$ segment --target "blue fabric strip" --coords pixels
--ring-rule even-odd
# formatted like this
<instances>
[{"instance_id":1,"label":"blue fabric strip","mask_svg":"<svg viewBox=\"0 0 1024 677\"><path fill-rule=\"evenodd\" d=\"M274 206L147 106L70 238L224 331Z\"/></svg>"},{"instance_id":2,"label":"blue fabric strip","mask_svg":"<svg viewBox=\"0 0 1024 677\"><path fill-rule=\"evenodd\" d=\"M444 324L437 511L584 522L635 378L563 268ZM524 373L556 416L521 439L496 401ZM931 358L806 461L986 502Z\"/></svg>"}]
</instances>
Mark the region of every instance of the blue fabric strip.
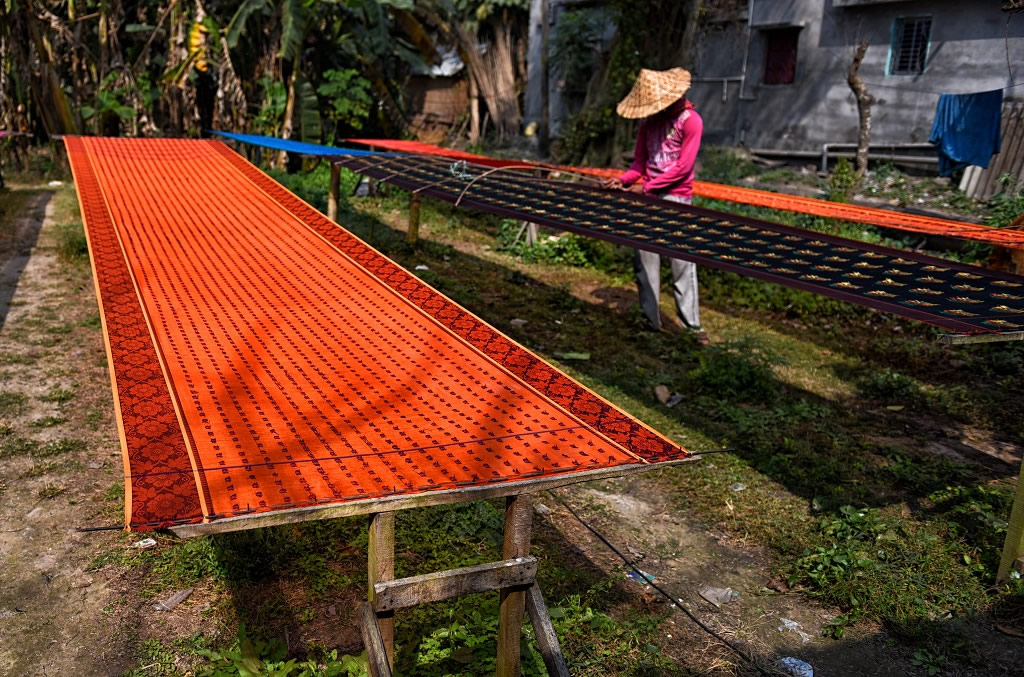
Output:
<instances>
[{"instance_id":1,"label":"blue fabric strip","mask_svg":"<svg viewBox=\"0 0 1024 677\"><path fill-rule=\"evenodd\" d=\"M339 148L323 145L283 139L266 136L235 133L215 130L210 130L212 134L243 143L307 155L318 156L390 156L403 155L396 153L382 153L355 149Z\"/></svg>"}]
</instances>

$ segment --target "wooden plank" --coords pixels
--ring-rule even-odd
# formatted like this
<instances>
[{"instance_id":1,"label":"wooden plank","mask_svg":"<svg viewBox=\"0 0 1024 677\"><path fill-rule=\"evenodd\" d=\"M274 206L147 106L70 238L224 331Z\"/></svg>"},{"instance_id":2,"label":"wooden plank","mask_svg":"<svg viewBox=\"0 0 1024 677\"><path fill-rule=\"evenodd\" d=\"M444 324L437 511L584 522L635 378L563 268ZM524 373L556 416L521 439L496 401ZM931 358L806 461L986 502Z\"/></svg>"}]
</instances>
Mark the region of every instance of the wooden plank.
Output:
<instances>
[{"instance_id":1,"label":"wooden plank","mask_svg":"<svg viewBox=\"0 0 1024 677\"><path fill-rule=\"evenodd\" d=\"M556 677L571 677L544 599L538 585L534 583L527 591L526 596L527 608L541 654L549 675Z\"/></svg>"},{"instance_id":2,"label":"wooden plank","mask_svg":"<svg viewBox=\"0 0 1024 677\"><path fill-rule=\"evenodd\" d=\"M536 492L583 482L622 476L636 472L656 470L685 462L690 459L676 459L657 463L642 463L578 472L572 472L534 479L497 483L490 485L354 500L341 503L299 507L224 518L200 524L188 524L169 527L169 531L180 538L185 538L318 520L363 515L374 513L503 497L515 494Z\"/></svg>"},{"instance_id":3,"label":"wooden plank","mask_svg":"<svg viewBox=\"0 0 1024 677\"><path fill-rule=\"evenodd\" d=\"M1006 161L1004 167L1004 172L1009 174L1018 180L1006 186L1006 190L1014 190L1022 177L1024 160L1021 156L1024 152L1024 105L1018 104L1013 107L1008 120L1008 125L1013 131L1010 146L1005 148ZM999 183L993 193L1004 188ZM995 179L997 182L1000 177L996 175Z\"/></svg>"},{"instance_id":4,"label":"wooden plank","mask_svg":"<svg viewBox=\"0 0 1024 677\"><path fill-rule=\"evenodd\" d=\"M420 194L414 193L410 195L409 208L408 223L407 240L410 245L415 245L418 241L419 235L421 204Z\"/></svg>"},{"instance_id":5,"label":"wooden plank","mask_svg":"<svg viewBox=\"0 0 1024 677\"><path fill-rule=\"evenodd\" d=\"M1014 169L1017 180L1014 189L1020 191L1024 186L1024 140L1015 152L1016 152L1017 161ZM1016 119L1017 126L1024 130L1024 103L1017 103L1015 107Z\"/></svg>"},{"instance_id":6,"label":"wooden plank","mask_svg":"<svg viewBox=\"0 0 1024 677\"><path fill-rule=\"evenodd\" d=\"M526 594L523 588L505 588L500 591L499 628L496 673L498 677L518 677L521 669L520 647L523 619L525 614ZM503 558L510 559L529 556L532 512L531 499L527 493L506 498L503 549Z\"/></svg>"},{"instance_id":7,"label":"wooden plank","mask_svg":"<svg viewBox=\"0 0 1024 677\"><path fill-rule=\"evenodd\" d=\"M368 559L368 601L372 609L376 607L376 584L394 579L395 512L385 512L371 515L369 530ZM378 620L379 632L389 665L394 666L394 611L384 611L374 614Z\"/></svg>"},{"instance_id":8,"label":"wooden plank","mask_svg":"<svg viewBox=\"0 0 1024 677\"><path fill-rule=\"evenodd\" d=\"M328 200L327 218L336 223L337 223L338 215L340 184L340 165L332 162L331 167Z\"/></svg>"},{"instance_id":9,"label":"wooden plank","mask_svg":"<svg viewBox=\"0 0 1024 677\"><path fill-rule=\"evenodd\" d=\"M1016 331L1012 332L1005 332L993 334L980 334L976 335L966 334L944 334L939 337L940 342L947 345L961 345L983 343L1003 342L1020 340L1024 340L1024 331Z\"/></svg>"},{"instance_id":10,"label":"wooden plank","mask_svg":"<svg viewBox=\"0 0 1024 677\"><path fill-rule=\"evenodd\" d=\"M982 173L982 184L977 192L979 198L987 200L999 190L998 178L1002 175L1007 156L1006 152L1012 144L1015 129L1010 121L1010 109L1004 106L1001 117L1001 148L1003 152L991 156L988 166Z\"/></svg>"},{"instance_id":11,"label":"wooden plank","mask_svg":"<svg viewBox=\"0 0 1024 677\"><path fill-rule=\"evenodd\" d=\"M527 586L534 583L537 570L537 560L531 556L518 558L376 583L374 587L374 607L378 613L444 600L459 596L510 587Z\"/></svg>"},{"instance_id":12,"label":"wooden plank","mask_svg":"<svg viewBox=\"0 0 1024 677\"><path fill-rule=\"evenodd\" d=\"M361 609L361 631L364 647L367 653L370 677L392 677L392 669L387 657L376 615L369 602L364 602Z\"/></svg>"},{"instance_id":13,"label":"wooden plank","mask_svg":"<svg viewBox=\"0 0 1024 677\"><path fill-rule=\"evenodd\" d=\"M1018 158L1018 154L1024 149L1024 122L1021 118L1020 109L1015 106L1005 106L1002 119L1002 145L1001 152L993 157L993 160L986 172L987 179L986 184L978 196L983 199L987 199L1004 189L999 180L1006 173L1013 173L1013 165Z\"/></svg>"}]
</instances>

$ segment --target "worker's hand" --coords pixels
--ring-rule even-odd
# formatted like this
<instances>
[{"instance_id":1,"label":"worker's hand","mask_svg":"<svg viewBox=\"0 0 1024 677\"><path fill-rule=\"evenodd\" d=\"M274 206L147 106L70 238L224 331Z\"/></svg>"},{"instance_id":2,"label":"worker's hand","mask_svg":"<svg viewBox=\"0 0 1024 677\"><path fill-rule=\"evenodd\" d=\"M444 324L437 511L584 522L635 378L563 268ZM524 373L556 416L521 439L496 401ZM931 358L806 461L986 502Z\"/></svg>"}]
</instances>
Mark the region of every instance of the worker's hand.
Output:
<instances>
[{"instance_id":1,"label":"worker's hand","mask_svg":"<svg viewBox=\"0 0 1024 677\"><path fill-rule=\"evenodd\" d=\"M602 188L612 190L620 190L624 188L624 186L620 179L616 178L610 178L602 180L601 184Z\"/></svg>"}]
</instances>

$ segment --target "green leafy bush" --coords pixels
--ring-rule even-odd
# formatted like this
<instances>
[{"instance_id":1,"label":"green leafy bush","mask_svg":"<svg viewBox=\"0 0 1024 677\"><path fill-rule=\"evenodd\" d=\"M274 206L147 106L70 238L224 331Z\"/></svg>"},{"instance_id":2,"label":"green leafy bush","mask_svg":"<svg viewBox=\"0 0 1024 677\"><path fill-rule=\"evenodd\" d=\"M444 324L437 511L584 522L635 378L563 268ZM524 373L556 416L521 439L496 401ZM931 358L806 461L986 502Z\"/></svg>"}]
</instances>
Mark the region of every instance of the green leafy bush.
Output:
<instances>
[{"instance_id":1,"label":"green leafy bush","mask_svg":"<svg viewBox=\"0 0 1024 677\"><path fill-rule=\"evenodd\" d=\"M373 99L371 95L371 83L354 69L337 70L331 69L323 72L324 81L317 89L317 94L328 102L329 107L324 115L333 123L328 134L328 143L333 143L338 126L342 125L357 130L361 129L369 116L373 106Z\"/></svg>"},{"instance_id":2,"label":"green leafy bush","mask_svg":"<svg viewBox=\"0 0 1024 677\"><path fill-rule=\"evenodd\" d=\"M517 237L523 229L523 223L506 218L501 224L498 236L498 249L509 253L529 263L541 263L577 266L586 266L591 264L587 254L588 240L571 233L566 233L559 236L540 233L537 242L532 246L526 245L524 236Z\"/></svg>"},{"instance_id":3,"label":"green leafy bush","mask_svg":"<svg viewBox=\"0 0 1024 677\"><path fill-rule=\"evenodd\" d=\"M720 399L731 399L750 402L767 402L777 394L777 385L771 367L778 359L746 340L711 345L698 353L699 365L689 373L689 377L701 394Z\"/></svg>"},{"instance_id":4,"label":"green leafy bush","mask_svg":"<svg viewBox=\"0 0 1024 677\"><path fill-rule=\"evenodd\" d=\"M820 519L817 535L828 544L809 548L795 561L790 582L806 584L810 595L841 606L845 613L825 628L826 634L841 638L847 625L865 617L883 618L907 632L922 628L933 618L970 611L985 600L985 584L982 580L986 570L973 551L964 549L955 533L933 532L914 522L898 519L871 508L858 509L848 505Z\"/></svg>"},{"instance_id":5,"label":"green leafy bush","mask_svg":"<svg viewBox=\"0 0 1024 677\"><path fill-rule=\"evenodd\" d=\"M588 84L594 72L595 60L601 41L601 34L604 28L602 17L593 10L586 9L566 10L559 17L549 47L549 61L557 70L561 79L564 83L563 91L570 95L582 95L586 93Z\"/></svg>"},{"instance_id":6,"label":"green leafy bush","mask_svg":"<svg viewBox=\"0 0 1024 677\"><path fill-rule=\"evenodd\" d=\"M857 187L858 181L856 173L847 158L843 157L837 161L827 187L827 199L836 202L849 202L850 198Z\"/></svg>"},{"instance_id":7,"label":"green leafy bush","mask_svg":"<svg viewBox=\"0 0 1024 677\"><path fill-rule=\"evenodd\" d=\"M1012 186L1016 179L1009 175L1004 175L1000 180L1003 190L991 198L988 204L990 216L986 224L996 227L1005 227L1024 213L1024 190L1014 190Z\"/></svg>"},{"instance_id":8,"label":"green leafy bush","mask_svg":"<svg viewBox=\"0 0 1024 677\"><path fill-rule=\"evenodd\" d=\"M728 184L735 184L751 172L753 168L748 160L734 149L726 146L709 145L701 148L699 159L701 163L699 179L707 181Z\"/></svg>"},{"instance_id":9,"label":"green leafy bush","mask_svg":"<svg viewBox=\"0 0 1024 677\"><path fill-rule=\"evenodd\" d=\"M361 677L368 675L368 664L365 653L357 657L346 655L339 656L336 649L322 656L300 661L296 659L285 660L287 653L286 645L279 639L266 640L249 638L243 624L232 646L220 651L201 649L197 653L209 659L211 664L197 673L202 677Z\"/></svg>"},{"instance_id":10,"label":"green leafy bush","mask_svg":"<svg viewBox=\"0 0 1024 677\"><path fill-rule=\"evenodd\" d=\"M918 399L920 394L920 387L916 381L890 368L886 367L869 371L857 379L856 384L861 393L875 399L889 401L910 401Z\"/></svg>"},{"instance_id":11,"label":"green leafy bush","mask_svg":"<svg viewBox=\"0 0 1024 677\"><path fill-rule=\"evenodd\" d=\"M312 171L291 173L277 169L270 170L268 174L292 192L300 196L311 205L321 211L326 212L329 192L330 168L327 163L319 163ZM343 168L340 175L339 200L343 202L353 193L361 178L358 174Z\"/></svg>"}]
</instances>

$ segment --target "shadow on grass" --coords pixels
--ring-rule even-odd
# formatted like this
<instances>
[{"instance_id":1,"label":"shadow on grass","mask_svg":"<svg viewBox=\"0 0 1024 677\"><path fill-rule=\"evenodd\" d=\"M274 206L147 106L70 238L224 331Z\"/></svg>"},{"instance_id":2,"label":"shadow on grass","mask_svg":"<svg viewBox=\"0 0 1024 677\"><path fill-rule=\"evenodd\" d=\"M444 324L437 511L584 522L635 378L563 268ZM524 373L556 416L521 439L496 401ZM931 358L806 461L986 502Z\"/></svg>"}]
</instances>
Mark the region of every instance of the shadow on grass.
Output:
<instances>
[{"instance_id":1,"label":"shadow on grass","mask_svg":"<svg viewBox=\"0 0 1024 677\"><path fill-rule=\"evenodd\" d=\"M328 651L357 656L362 650L357 611L365 595L367 519L355 517L223 535L200 540L209 550L212 573L230 588L232 621L245 626L247 636L283 642L289 656L328 662ZM533 551L542 560L540 581L575 669L616 674L679 674L665 658L647 649L655 639L661 618L629 609L633 598L622 579L610 579L578 549L569 546L560 533L537 522ZM497 647L498 593L473 595L396 612L397 675L493 674ZM503 512L501 501L479 501L398 512L396 524L396 575L401 577L500 560ZM523 675L546 674L532 634L526 633L523 655Z\"/></svg>"},{"instance_id":2,"label":"shadow on grass","mask_svg":"<svg viewBox=\"0 0 1024 677\"><path fill-rule=\"evenodd\" d=\"M889 428L902 424L901 436L913 437L912 420L887 410L864 392L837 403L778 380L772 371L774 356L751 340L700 350L682 334L639 333L626 293L613 285L590 292L600 303L581 301L564 286L552 286L516 270L429 240L409 247L403 233L346 204L340 219L348 229L410 270L422 262L429 266L419 277L542 356L587 351L592 358L558 365L659 430L691 430L708 446L735 448L734 460L723 469L754 468L825 518L845 505L879 507L906 504L921 518L966 525L952 539L977 536L990 550L1000 533L997 524L974 520L980 501L996 513L1006 507L1001 496L975 496L976 485L1014 474L1011 461L998 466L954 462L901 445ZM271 558L258 566L260 577L231 577L236 617L269 634L290 636L291 649L314 642L358 652L354 603L361 598L365 571L365 522L341 519L333 526L278 527L281 543L220 542L217 560L246 559L254 547ZM491 594L399 613L399 662L410 671L466 670L464 660L492 660L497 599ZM496 559L500 522L492 523L498 509L466 506L424 510L399 518L398 576ZM537 547L546 554L542 577L550 606L570 610L570 619L585 618L587 608L604 616L629 595L618 582L606 587L597 566L564 553L572 547L561 535L538 533ZM673 472L676 484L662 485L683 493L684 504L721 503L725 487L701 488L688 467ZM658 406L652 387L667 383L688 398L672 411ZM809 536L803 526L783 553L794 557L803 546L828 539L828 533ZM570 657L586 656L594 645L593 636L582 634L565 645ZM858 357L859 337L838 338L839 350ZM769 314L767 323L785 333L800 333L784 320ZM965 486L965 494L935 495L950 485ZM444 216L472 224L474 216L448 213ZM314 586L321 586L328 594L312 599ZM528 320L522 328L510 324L513 317ZM917 622L902 626L907 631L924 626ZM715 518L715 511L705 506L704 516ZM494 222L482 229L493 237ZM588 599L580 590L598 591ZM601 630L599 621L588 632Z\"/></svg>"}]
</instances>

